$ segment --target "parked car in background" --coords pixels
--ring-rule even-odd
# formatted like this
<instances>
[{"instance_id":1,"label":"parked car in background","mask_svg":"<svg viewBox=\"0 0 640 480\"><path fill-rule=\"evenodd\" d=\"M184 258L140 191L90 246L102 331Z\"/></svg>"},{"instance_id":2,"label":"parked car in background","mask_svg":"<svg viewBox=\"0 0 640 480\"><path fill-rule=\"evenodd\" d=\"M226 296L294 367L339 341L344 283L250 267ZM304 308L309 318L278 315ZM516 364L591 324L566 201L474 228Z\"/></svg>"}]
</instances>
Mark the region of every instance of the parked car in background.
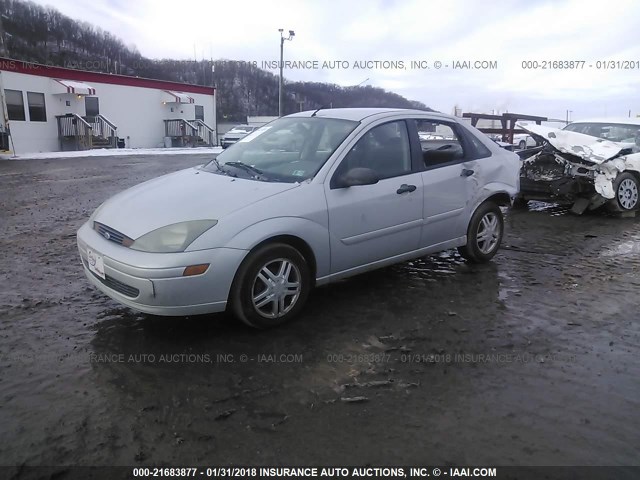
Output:
<instances>
[{"instance_id":1,"label":"parked car in background","mask_svg":"<svg viewBox=\"0 0 640 480\"><path fill-rule=\"evenodd\" d=\"M502 148L509 151L514 151L514 145L509 143L505 142L502 141L502 135L494 134L490 134L486 136L501 148Z\"/></svg>"},{"instance_id":2,"label":"parked car in background","mask_svg":"<svg viewBox=\"0 0 640 480\"><path fill-rule=\"evenodd\" d=\"M86 276L93 285L117 301L139 311L160 315L189 315L229 310L248 325L265 328L279 324L299 314L312 288L367 271L447 249L458 248L462 256L472 262L488 262L500 248L504 225L500 205L509 205L518 190L519 156L500 148L478 130L447 115L414 110L353 108L302 112L273 121L205 165L166 175L119 193L98 207L78 232L77 241ZM441 138L427 139L419 133L437 129L447 131ZM283 143L287 148L272 148Z\"/></svg>"},{"instance_id":3,"label":"parked car in background","mask_svg":"<svg viewBox=\"0 0 640 480\"><path fill-rule=\"evenodd\" d=\"M225 149L231 145L237 142L251 133L259 127L254 126L244 125L239 125L234 127L226 133L223 137L221 141L221 146Z\"/></svg>"},{"instance_id":4,"label":"parked car in background","mask_svg":"<svg viewBox=\"0 0 640 480\"><path fill-rule=\"evenodd\" d=\"M573 122L564 127L563 130L579 133L618 143L622 146L628 148L638 148L638 134L640 131L640 118L620 118L618 119L599 119L585 120Z\"/></svg>"},{"instance_id":5,"label":"parked car in background","mask_svg":"<svg viewBox=\"0 0 640 480\"><path fill-rule=\"evenodd\" d=\"M535 138L528 134L514 134L513 137L513 144L517 149L522 150L529 148L536 147L538 144Z\"/></svg>"},{"instance_id":6,"label":"parked car in background","mask_svg":"<svg viewBox=\"0 0 640 480\"><path fill-rule=\"evenodd\" d=\"M527 123L518 123L519 127L525 129L546 145L524 160L521 172L521 186L520 201L537 200L572 204L572 211L579 213L605 206L611 211L621 212L638 210L640 206L640 120L627 118L616 120L609 119L580 121L569 124L561 130Z\"/></svg>"}]
</instances>

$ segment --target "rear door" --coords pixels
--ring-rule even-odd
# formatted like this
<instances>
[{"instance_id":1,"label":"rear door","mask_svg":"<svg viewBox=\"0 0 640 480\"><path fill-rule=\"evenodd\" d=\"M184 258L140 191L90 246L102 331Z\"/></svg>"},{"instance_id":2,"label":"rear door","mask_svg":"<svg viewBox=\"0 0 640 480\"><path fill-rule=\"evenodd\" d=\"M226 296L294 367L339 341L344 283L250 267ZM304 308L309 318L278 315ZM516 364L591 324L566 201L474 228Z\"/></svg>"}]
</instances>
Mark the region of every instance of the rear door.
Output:
<instances>
[{"instance_id":1,"label":"rear door","mask_svg":"<svg viewBox=\"0 0 640 480\"><path fill-rule=\"evenodd\" d=\"M424 221L419 244L421 248L433 246L456 239L466 234L469 213L468 200L475 197L473 193L477 186L475 176L476 162L470 145L462 130L456 123L437 119L416 119L411 130L413 140L421 158L422 180L424 187Z\"/></svg>"}]
</instances>

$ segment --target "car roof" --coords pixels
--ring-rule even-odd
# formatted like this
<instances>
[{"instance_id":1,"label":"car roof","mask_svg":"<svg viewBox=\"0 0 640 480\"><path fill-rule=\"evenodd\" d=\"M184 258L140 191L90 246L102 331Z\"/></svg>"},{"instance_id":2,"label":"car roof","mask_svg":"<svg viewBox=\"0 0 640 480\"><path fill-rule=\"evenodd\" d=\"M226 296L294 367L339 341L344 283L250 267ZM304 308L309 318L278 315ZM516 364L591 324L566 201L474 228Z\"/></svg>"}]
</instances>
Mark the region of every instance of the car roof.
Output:
<instances>
[{"instance_id":1,"label":"car roof","mask_svg":"<svg viewBox=\"0 0 640 480\"><path fill-rule=\"evenodd\" d=\"M393 108L326 108L328 109L310 110L289 115L287 117L311 117L314 112L316 117L340 119L356 121L361 121L368 117L377 116L383 116L393 114L417 114L421 115L425 114L436 117L450 120L454 117L437 112L413 109Z\"/></svg>"},{"instance_id":2,"label":"car roof","mask_svg":"<svg viewBox=\"0 0 640 480\"><path fill-rule=\"evenodd\" d=\"M615 124L636 125L640 125L640 118L634 117L613 117L611 118L595 118L585 119L573 121L569 124L596 123Z\"/></svg>"}]
</instances>

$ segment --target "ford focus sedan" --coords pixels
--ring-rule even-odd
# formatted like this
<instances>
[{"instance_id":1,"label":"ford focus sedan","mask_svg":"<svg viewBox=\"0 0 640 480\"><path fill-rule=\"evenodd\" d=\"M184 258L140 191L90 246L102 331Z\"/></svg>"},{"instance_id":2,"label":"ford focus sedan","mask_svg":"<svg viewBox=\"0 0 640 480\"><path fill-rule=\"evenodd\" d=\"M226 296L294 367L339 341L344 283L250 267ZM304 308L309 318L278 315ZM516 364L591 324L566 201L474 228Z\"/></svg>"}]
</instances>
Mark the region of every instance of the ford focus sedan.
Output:
<instances>
[{"instance_id":1,"label":"ford focus sedan","mask_svg":"<svg viewBox=\"0 0 640 480\"><path fill-rule=\"evenodd\" d=\"M367 271L455 247L469 262L488 262L498 250L503 236L503 218L499 206L509 204L518 191L519 156L504 150L474 128L456 118L431 112L393 109L332 109L297 113L271 122L239 141L206 165L191 168L153 179L114 196L99 206L78 232L77 241L86 276L92 284L113 299L136 310L157 315L195 315L228 310L245 323L260 328L275 326L299 314L312 288Z\"/></svg>"}]
</instances>

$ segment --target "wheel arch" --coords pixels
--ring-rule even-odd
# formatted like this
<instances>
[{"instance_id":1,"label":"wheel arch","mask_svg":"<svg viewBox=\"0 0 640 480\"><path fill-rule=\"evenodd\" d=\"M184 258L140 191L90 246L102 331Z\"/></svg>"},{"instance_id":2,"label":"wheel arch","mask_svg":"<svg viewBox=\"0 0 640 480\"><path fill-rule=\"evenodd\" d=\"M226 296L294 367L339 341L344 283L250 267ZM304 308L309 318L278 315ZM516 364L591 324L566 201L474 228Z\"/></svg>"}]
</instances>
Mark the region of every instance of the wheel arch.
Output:
<instances>
[{"instance_id":1,"label":"wheel arch","mask_svg":"<svg viewBox=\"0 0 640 480\"><path fill-rule=\"evenodd\" d=\"M511 195L505 192L499 192L493 194L485 199L482 203L489 201L493 201L495 203L499 206L507 206L511 205L512 201Z\"/></svg>"},{"instance_id":2,"label":"wheel arch","mask_svg":"<svg viewBox=\"0 0 640 480\"><path fill-rule=\"evenodd\" d=\"M470 219L478 209L482 205L490 201L494 203L499 206L508 206L512 205L513 200L514 196L505 191L501 191L497 192L494 192L484 197L478 202L470 213Z\"/></svg>"},{"instance_id":3,"label":"wheel arch","mask_svg":"<svg viewBox=\"0 0 640 480\"><path fill-rule=\"evenodd\" d=\"M312 273L314 282L316 278L327 275L330 265L330 245L329 232L326 225L303 218L295 217L277 217L262 220L240 231L225 242L225 247L241 249L246 251L245 259L258 248L270 243L284 243L298 249L307 262Z\"/></svg>"},{"instance_id":4,"label":"wheel arch","mask_svg":"<svg viewBox=\"0 0 640 480\"><path fill-rule=\"evenodd\" d=\"M309 267L311 275L312 286L314 286L317 273L317 260L313 250L309 244L303 239L297 236L290 234L280 234L263 240L251 248L245 257L245 260L254 252L267 245L274 244L286 244L296 249L303 256Z\"/></svg>"},{"instance_id":5,"label":"wheel arch","mask_svg":"<svg viewBox=\"0 0 640 480\"><path fill-rule=\"evenodd\" d=\"M629 173L633 175L640 184L640 171L633 169L625 169L624 171L620 172L620 174L625 173Z\"/></svg>"}]
</instances>

